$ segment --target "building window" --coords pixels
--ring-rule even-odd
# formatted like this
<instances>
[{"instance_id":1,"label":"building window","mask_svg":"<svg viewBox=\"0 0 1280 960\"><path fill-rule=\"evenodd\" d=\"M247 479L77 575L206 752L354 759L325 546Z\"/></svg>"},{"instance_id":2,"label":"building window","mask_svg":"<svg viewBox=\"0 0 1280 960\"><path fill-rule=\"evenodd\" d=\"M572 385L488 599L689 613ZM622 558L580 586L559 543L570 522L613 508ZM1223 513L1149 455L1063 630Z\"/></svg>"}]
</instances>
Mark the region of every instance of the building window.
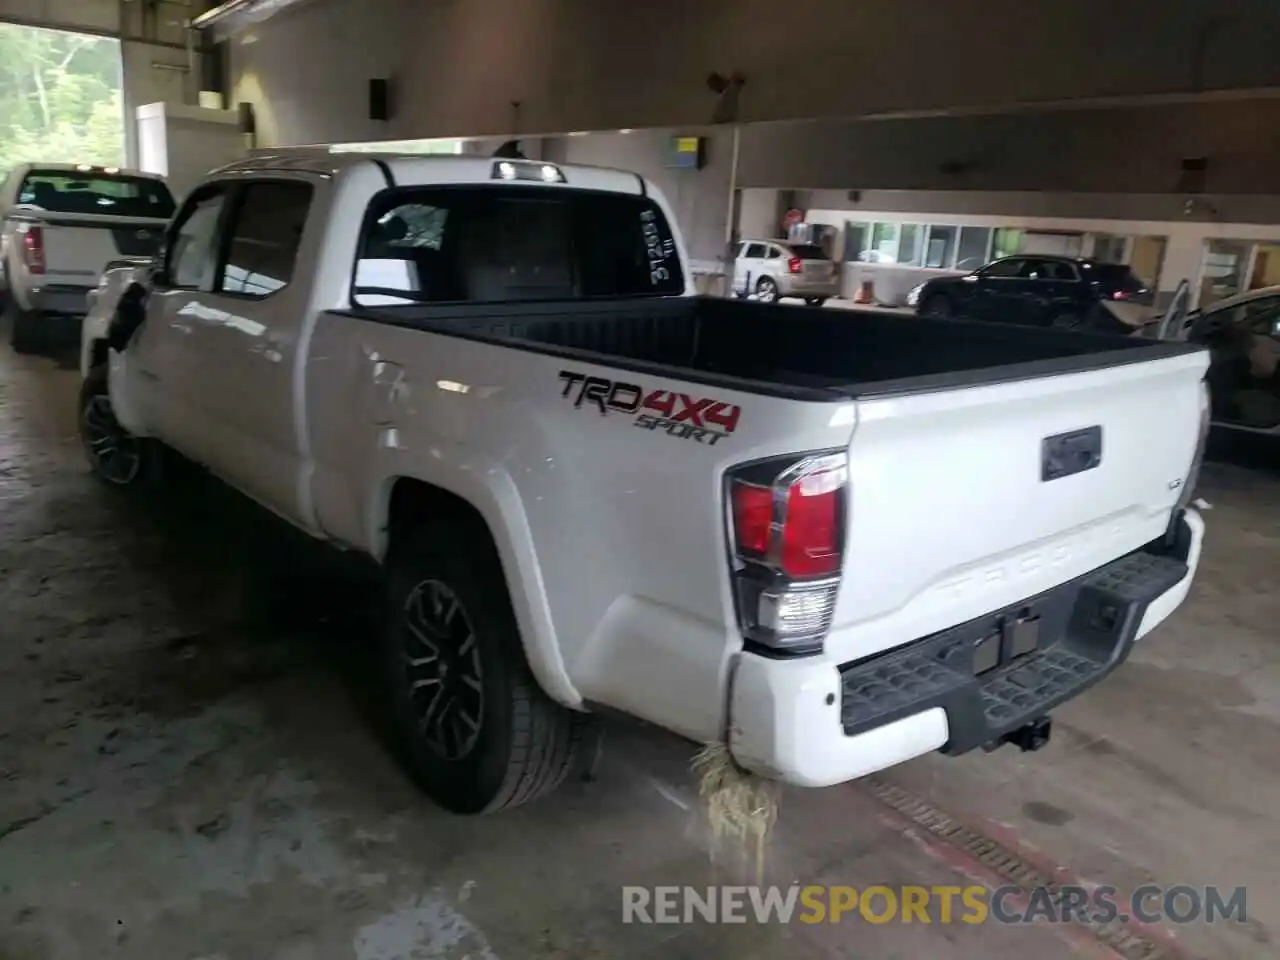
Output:
<instances>
[{"instance_id":1,"label":"building window","mask_svg":"<svg viewBox=\"0 0 1280 960\"><path fill-rule=\"evenodd\" d=\"M931 225L928 229L924 250L924 266L930 268L949 268L952 264L955 254L959 228L955 226Z\"/></svg>"},{"instance_id":2,"label":"building window","mask_svg":"<svg viewBox=\"0 0 1280 960\"><path fill-rule=\"evenodd\" d=\"M1118 264L1125 263L1126 242L1127 238L1123 236L1104 234L1095 234L1094 241L1093 259L1103 263Z\"/></svg>"},{"instance_id":3,"label":"building window","mask_svg":"<svg viewBox=\"0 0 1280 960\"><path fill-rule=\"evenodd\" d=\"M902 265L920 266L922 262L924 234L924 228L918 224L902 224L900 231L900 239L898 253L896 262Z\"/></svg>"},{"instance_id":4,"label":"building window","mask_svg":"<svg viewBox=\"0 0 1280 960\"><path fill-rule=\"evenodd\" d=\"M1024 237L1024 230L1009 228L999 228L995 230L994 241L993 259L998 259L1022 252Z\"/></svg>"},{"instance_id":5,"label":"building window","mask_svg":"<svg viewBox=\"0 0 1280 960\"><path fill-rule=\"evenodd\" d=\"M1163 236L1138 236L1133 239L1128 263L1133 271L1143 282L1146 287L1152 290L1158 289L1167 242L1167 238Z\"/></svg>"},{"instance_id":6,"label":"building window","mask_svg":"<svg viewBox=\"0 0 1280 960\"><path fill-rule=\"evenodd\" d=\"M1256 248L1253 268L1249 283L1249 290L1258 289L1269 286L1280 285L1280 244L1272 243L1259 243Z\"/></svg>"},{"instance_id":7,"label":"building window","mask_svg":"<svg viewBox=\"0 0 1280 960\"><path fill-rule=\"evenodd\" d=\"M897 259L898 241L900 229L900 225L896 223L875 223L872 230L872 241L870 247L860 259L868 262L879 263L895 263Z\"/></svg>"},{"instance_id":8,"label":"building window","mask_svg":"<svg viewBox=\"0 0 1280 960\"><path fill-rule=\"evenodd\" d=\"M1216 301L1243 291L1245 275L1251 255L1253 245L1251 241L1223 239L1213 239L1205 242L1200 294L1197 305L1204 307Z\"/></svg>"},{"instance_id":9,"label":"building window","mask_svg":"<svg viewBox=\"0 0 1280 960\"><path fill-rule=\"evenodd\" d=\"M843 259L848 262L857 262L865 259L863 255L867 248L866 244L868 225L864 222L846 221L845 227Z\"/></svg>"},{"instance_id":10,"label":"building window","mask_svg":"<svg viewBox=\"0 0 1280 960\"><path fill-rule=\"evenodd\" d=\"M992 231L989 227L961 227L957 248L956 269L964 271L976 270L989 261Z\"/></svg>"}]
</instances>

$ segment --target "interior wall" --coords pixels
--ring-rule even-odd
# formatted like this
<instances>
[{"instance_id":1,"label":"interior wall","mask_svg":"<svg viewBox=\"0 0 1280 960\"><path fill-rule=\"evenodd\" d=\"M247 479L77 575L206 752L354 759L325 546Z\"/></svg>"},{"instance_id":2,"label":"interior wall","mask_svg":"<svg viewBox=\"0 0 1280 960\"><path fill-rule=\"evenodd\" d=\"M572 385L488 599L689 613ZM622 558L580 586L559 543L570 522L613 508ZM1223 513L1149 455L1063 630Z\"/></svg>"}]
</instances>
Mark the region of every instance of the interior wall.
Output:
<instances>
[{"instance_id":1,"label":"interior wall","mask_svg":"<svg viewBox=\"0 0 1280 960\"><path fill-rule=\"evenodd\" d=\"M741 193L738 235L742 238L771 238L781 235L781 214L786 211L780 211L780 191L771 189L746 190Z\"/></svg>"},{"instance_id":2,"label":"interior wall","mask_svg":"<svg viewBox=\"0 0 1280 960\"><path fill-rule=\"evenodd\" d=\"M232 105L244 101L254 104L258 144L264 147L305 143L406 139L429 136L405 121L405 106L417 97L402 69L410 46L420 50L426 39L418 35L420 5L409 0L322 0L292 9L227 41ZM369 79L388 78L391 121L369 119Z\"/></svg>"},{"instance_id":3,"label":"interior wall","mask_svg":"<svg viewBox=\"0 0 1280 960\"><path fill-rule=\"evenodd\" d=\"M121 44L123 71L123 95L127 162L133 167L138 161L136 108L147 104L159 102L174 105L194 103L198 92L191 72L188 52L179 48L129 41Z\"/></svg>"},{"instance_id":4,"label":"interior wall","mask_svg":"<svg viewBox=\"0 0 1280 960\"><path fill-rule=\"evenodd\" d=\"M905 0L881 4L811 0L801 15L771 0L710 0L694 5L667 0L622 5L588 0L432 0L326 0L285 11L253 30L254 42L238 46L234 70L256 77L252 95L280 104L274 123L282 142L360 138L367 122L360 92L368 76L396 76L399 85L395 136L435 137L709 124L717 102L705 83L709 72L739 72L746 78L739 105L742 121L847 116L965 107L988 108L1023 102L1280 86L1280 7L1272 0L1221 0L1213 5L1148 0L1029 3L1024 0Z\"/></svg>"},{"instance_id":5,"label":"interior wall","mask_svg":"<svg viewBox=\"0 0 1280 960\"><path fill-rule=\"evenodd\" d=\"M861 215L866 211L879 211L1007 217L1110 219L1130 221L1175 221L1205 223L1239 223L1280 224L1280 193L1239 196L1219 194L1199 195L1160 193L1134 194L1021 191L899 190L859 190L855 200L848 189L802 191L803 208L844 210Z\"/></svg>"},{"instance_id":6,"label":"interior wall","mask_svg":"<svg viewBox=\"0 0 1280 960\"><path fill-rule=\"evenodd\" d=\"M744 186L849 189L1169 193L1280 194L1280 100L1279 96L1223 102L987 116L864 122L829 122L744 126L739 180ZM1187 158L1207 160L1203 176L1185 174L1182 164Z\"/></svg>"}]
</instances>

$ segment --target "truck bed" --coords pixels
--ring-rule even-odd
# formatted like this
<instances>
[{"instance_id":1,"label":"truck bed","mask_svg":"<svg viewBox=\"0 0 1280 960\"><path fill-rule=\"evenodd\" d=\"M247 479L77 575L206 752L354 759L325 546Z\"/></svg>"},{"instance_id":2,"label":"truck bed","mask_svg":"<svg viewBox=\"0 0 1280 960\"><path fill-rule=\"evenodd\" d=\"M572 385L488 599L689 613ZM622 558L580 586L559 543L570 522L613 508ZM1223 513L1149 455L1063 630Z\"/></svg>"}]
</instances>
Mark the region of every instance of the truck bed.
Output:
<instances>
[{"instance_id":1,"label":"truck bed","mask_svg":"<svg viewBox=\"0 0 1280 960\"><path fill-rule=\"evenodd\" d=\"M869 311L826 309L696 297L597 302L593 301L447 305L409 305L336 311L362 319L648 372L657 372L696 382L710 382L799 399L836 400L940 390L1074 372L1192 352L1199 348L1188 344L991 323L928 319Z\"/></svg>"}]
</instances>

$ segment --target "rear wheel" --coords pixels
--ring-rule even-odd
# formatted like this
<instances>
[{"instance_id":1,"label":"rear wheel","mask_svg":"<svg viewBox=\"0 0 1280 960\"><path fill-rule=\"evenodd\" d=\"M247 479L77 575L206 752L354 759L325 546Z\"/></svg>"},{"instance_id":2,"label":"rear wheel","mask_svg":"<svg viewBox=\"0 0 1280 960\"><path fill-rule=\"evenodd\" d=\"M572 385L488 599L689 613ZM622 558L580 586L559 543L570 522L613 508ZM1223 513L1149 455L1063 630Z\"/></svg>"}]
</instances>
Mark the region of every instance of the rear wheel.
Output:
<instances>
[{"instance_id":1,"label":"rear wheel","mask_svg":"<svg viewBox=\"0 0 1280 960\"><path fill-rule=\"evenodd\" d=\"M22 354L32 354L42 352L48 345L41 316L33 311L22 310L15 300L10 300L7 312L9 316L11 345L15 352Z\"/></svg>"},{"instance_id":2,"label":"rear wheel","mask_svg":"<svg viewBox=\"0 0 1280 960\"><path fill-rule=\"evenodd\" d=\"M768 277L761 277L756 285L756 296L761 301L771 303L776 302L779 298L779 293L777 285L775 281Z\"/></svg>"},{"instance_id":3,"label":"rear wheel","mask_svg":"<svg viewBox=\"0 0 1280 960\"><path fill-rule=\"evenodd\" d=\"M944 295L938 294L929 298L924 304L920 312L922 316L941 319L950 318L954 312L950 300Z\"/></svg>"},{"instance_id":4,"label":"rear wheel","mask_svg":"<svg viewBox=\"0 0 1280 960\"><path fill-rule=\"evenodd\" d=\"M489 813L526 802L557 788L574 764L585 718L552 701L538 686L526 662L500 564L486 532L473 522L436 522L408 535L392 552L382 658L398 734L411 773L431 798L450 811L466 814Z\"/></svg>"},{"instance_id":5,"label":"rear wheel","mask_svg":"<svg viewBox=\"0 0 1280 960\"><path fill-rule=\"evenodd\" d=\"M825 303L827 299L826 297L807 297L805 300L806 304L816 307L822 307Z\"/></svg>"}]
</instances>

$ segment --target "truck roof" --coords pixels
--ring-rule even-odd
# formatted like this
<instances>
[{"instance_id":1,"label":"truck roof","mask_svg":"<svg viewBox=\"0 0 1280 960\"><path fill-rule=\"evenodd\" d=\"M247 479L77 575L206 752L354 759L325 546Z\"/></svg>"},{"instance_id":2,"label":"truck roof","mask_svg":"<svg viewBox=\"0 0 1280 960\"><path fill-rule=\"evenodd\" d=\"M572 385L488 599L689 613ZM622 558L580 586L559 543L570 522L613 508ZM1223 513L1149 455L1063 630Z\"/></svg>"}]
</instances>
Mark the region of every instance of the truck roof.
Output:
<instances>
[{"instance_id":1,"label":"truck roof","mask_svg":"<svg viewBox=\"0 0 1280 960\"><path fill-rule=\"evenodd\" d=\"M549 167L559 172L567 186L644 195L656 192L652 184L636 173L617 169L584 165L553 163L549 161L500 158L477 155L334 151L324 146L303 146L264 150L216 169L210 175L250 175L257 173L288 171L305 172L337 177L354 168L378 162L388 165L397 181L412 184L453 183L483 183L496 179L495 169L501 164L529 171ZM520 180L539 179L521 176Z\"/></svg>"}]
</instances>

